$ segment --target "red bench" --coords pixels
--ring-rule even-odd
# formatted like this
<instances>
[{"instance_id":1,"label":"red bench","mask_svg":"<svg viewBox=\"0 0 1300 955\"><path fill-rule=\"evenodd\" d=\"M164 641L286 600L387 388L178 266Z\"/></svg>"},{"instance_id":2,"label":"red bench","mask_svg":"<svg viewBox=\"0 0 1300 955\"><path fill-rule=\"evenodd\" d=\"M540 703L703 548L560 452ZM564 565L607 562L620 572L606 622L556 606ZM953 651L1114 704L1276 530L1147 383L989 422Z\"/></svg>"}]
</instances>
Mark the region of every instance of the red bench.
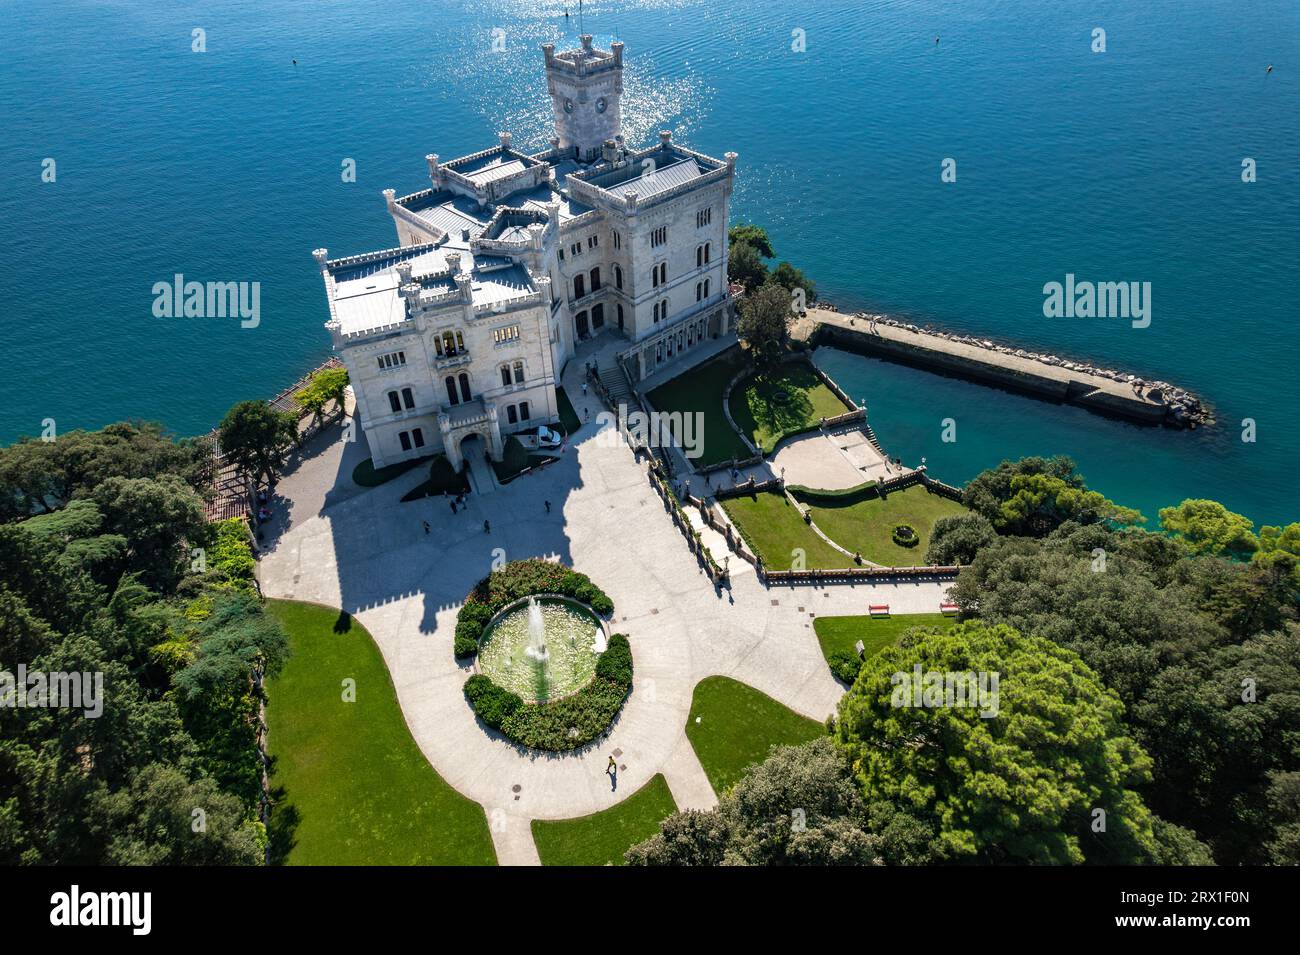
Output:
<instances>
[{"instance_id":1,"label":"red bench","mask_svg":"<svg viewBox=\"0 0 1300 955\"><path fill-rule=\"evenodd\" d=\"M890 606L886 604L882 605L869 605L869 615L874 616L889 616L890 610Z\"/></svg>"}]
</instances>

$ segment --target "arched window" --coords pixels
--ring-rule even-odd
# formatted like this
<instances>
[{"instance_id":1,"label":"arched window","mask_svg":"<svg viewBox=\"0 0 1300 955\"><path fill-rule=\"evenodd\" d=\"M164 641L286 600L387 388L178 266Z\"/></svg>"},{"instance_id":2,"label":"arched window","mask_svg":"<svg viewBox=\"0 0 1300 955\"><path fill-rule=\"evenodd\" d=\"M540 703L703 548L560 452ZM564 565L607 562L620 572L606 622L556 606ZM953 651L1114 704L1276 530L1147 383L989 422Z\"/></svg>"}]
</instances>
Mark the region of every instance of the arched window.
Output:
<instances>
[{"instance_id":1,"label":"arched window","mask_svg":"<svg viewBox=\"0 0 1300 955\"><path fill-rule=\"evenodd\" d=\"M697 282L695 287L696 297L697 302L702 299L702 283Z\"/></svg>"},{"instance_id":2,"label":"arched window","mask_svg":"<svg viewBox=\"0 0 1300 955\"><path fill-rule=\"evenodd\" d=\"M706 278L703 284L703 296L706 300L710 295L710 279Z\"/></svg>"},{"instance_id":3,"label":"arched window","mask_svg":"<svg viewBox=\"0 0 1300 955\"><path fill-rule=\"evenodd\" d=\"M703 261L706 265L711 261L711 243L705 242L703 249Z\"/></svg>"},{"instance_id":4,"label":"arched window","mask_svg":"<svg viewBox=\"0 0 1300 955\"><path fill-rule=\"evenodd\" d=\"M451 376L447 376L445 380L445 384L450 405L455 405L459 403L455 379Z\"/></svg>"},{"instance_id":5,"label":"arched window","mask_svg":"<svg viewBox=\"0 0 1300 955\"><path fill-rule=\"evenodd\" d=\"M408 387L402 389L401 394L405 409L409 410L414 409L415 404L412 389Z\"/></svg>"},{"instance_id":6,"label":"arched window","mask_svg":"<svg viewBox=\"0 0 1300 955\"><path fill-rule=\"evenodd\" d=\"M620 290L623 288L623 276L621 267L617 264L613 266L616 288Z\"/></svg>"},{"instance_id":7,"label":"arched window","mask_svg":"<svg viewBox=\"0 0 1300 955\"><path fill-rule=\"evenodd\" d=\"M459 382L462 402L467 402L471 400L471 395L469 379L466 373L459 374Z\"/></svg>"},{"instance_id":8,"label":"arched window","mask_svg":"<svg viewBox=\"0 0 1300 955\"><path fill-rule=\"evenodd\" d=\"M599 290L601 287L600 268L596 267L591 270L590 275L590 286L593 293Z\"/></svg>"},{"instance_id":9,"label":"arched window","mask_svg":"<svg viewBox=\"0 0 1300 955\"><path fill-rule=\"evenodd\" d=\"M522 360L518 360L514 362L513 372L515 384L522 384L524 381L524 364Z\"/></svg>"},{"instance_id":10,"label":"arched window","mask_svg":"<svg viewBox=\"0 0 1300 955\"><path fill-rule=\"evenodd\" d=\"M697 246L696 253L696 261L697 267L702 266L704 262L704 246Z\"/></svg>"},{"instance_id":11,"label":"arched window","mask_svg":"<svg viewBox=\"0 0 1300 955\"><path fill-rule=\"evenodd\" d=\"M511 374L509 365L502 365L500 368L501 377L503 386L509 386L511 383Z\"/></svg>"},{"instance_id":12,"label":"arched window","mask_svg":"<svg viewBox=\"0 0 1300 955\"><path fill-rule=\"evenodd\" d=\"M387 395L390 405L391 411L395 413L401 411L401 406L398 393L397 391L388 391Z\"/></svg>"},{"instance_id":13,"label":"arched window","mask_svg":"<svg viewBox=\"0 0 1300 955\"><path fill-rule=\"evenodd\" d=\"M585 278L583 274L578 274L573 278L574 290L574 298L579 299L585 296Z\"/></svg>"}]
</instances>

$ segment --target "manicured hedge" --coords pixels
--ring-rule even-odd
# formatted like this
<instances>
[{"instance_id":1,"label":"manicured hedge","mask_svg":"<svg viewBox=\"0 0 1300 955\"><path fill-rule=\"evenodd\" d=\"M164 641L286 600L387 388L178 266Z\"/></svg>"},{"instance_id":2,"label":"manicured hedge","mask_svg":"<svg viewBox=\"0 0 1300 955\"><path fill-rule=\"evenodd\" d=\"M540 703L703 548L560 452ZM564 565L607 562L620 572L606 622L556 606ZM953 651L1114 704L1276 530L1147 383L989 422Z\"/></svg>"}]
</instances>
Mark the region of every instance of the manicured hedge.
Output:
<instances>
[{"instance_id":1,"label":"manicured hedge","mask_svg":"<svg viewBox=\"0 0 1300 955\"><path fill-rule=\"evenodd\" d=\"M458 615L454 641L454 652L457 659L465 660L476 656L479 642L490 620L507 605L521 598L536 594L555 594L570 597L588 605L599 615L608 617L614 610L612 600L585 575L557 563L539 559L510 562L481 580L468 595Z\"/></svg>"},{"instance_id":2,"label":"manicured hedge","mask_svg":"<svg viewBox=\"0 0 1300 955\"><path fill-rule=\"evenodd\" d=\"M206 557L209 571L215 573L222 581L235 589L250 593L254 592L253 582L256 564L251 549L248 528L241 519L233 518L215 522L210 525L213 541L208 548Z\"/></svg>"},{"instance_id":3,"label":"manicured hedge","mask_svg":"<svg viewBox=\"0 0 1300 955\"><path fill-rule=\"evenodd\" d=\"M596 673L591 682L576 693L557 700L539 703L524 703L518 695L499 687L484 675L471 676L464 686L465 695L475 713L484 723L524 746L551 751L576 749L603 735L616 717L631 690L633 666L629 641L625 635L617 634L610 637L607 649L598 659Z\"/></svg>"}]
</instances>

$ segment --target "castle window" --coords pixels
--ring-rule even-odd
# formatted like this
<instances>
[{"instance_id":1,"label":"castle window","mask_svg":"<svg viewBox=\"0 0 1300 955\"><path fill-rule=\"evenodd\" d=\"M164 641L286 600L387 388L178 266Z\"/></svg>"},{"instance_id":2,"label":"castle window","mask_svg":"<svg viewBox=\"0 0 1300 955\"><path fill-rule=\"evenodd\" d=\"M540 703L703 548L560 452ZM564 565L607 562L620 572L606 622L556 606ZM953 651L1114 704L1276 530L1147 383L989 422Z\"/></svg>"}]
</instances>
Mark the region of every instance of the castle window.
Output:
<instances>
[{"instance_id":1,"label":"castle window","mask_svg":"<svg viewBox=\"0 0 1300 955\"><path fill-rule=\"evenodd\" d=\"M620 290L623 288L623 276L621 267L616 264L613 266L616 288Z\"/></svg>"},{"instance_id":2,"label":"castle window","mask_svg":"<svg viewBox=\"0 0 1300 955\"><path fill-rule=\"evenodd\" d=\"M471 393L468 375L464 373L459 374L459 382L462 402L467 402L471 400Z\"/></svg>"},{"instance_id":3,"label":"castle window","mask_svg":"<svg viewBox=\"0 0 1300 955\"><path fill-rule=\"evenodd\" d=\"M598 266L590 271L590 280L591 290L593 293L601 289L600 270Z\"/></svg>"},{"instance_id":4,"label":"castle window","mask_svg":"<svg viewBox=\"0 0 1300 955\"><path fill-rule=\"evenodd\" d=\"M519 325L510 325L493 329L494 344L500 344L517 341L519 337Z\"/></svg>"},{"instance_id":5,"label":"castle window","mask_svg":"<svg viewBox=\"0 0 1300 955\"><path fill-rule=\"evenodd\" d=\"M521 420L526 421L530 419L530 414L529 403L525 401L519 404L519 415Z\"/></svg>"},{"instance_id":6,"label":"castle window","mask_svg":"<svg viewBox=\"0 0 1300 955\"><path fill-rule=\"evenodd\" d=\"M450 405L455 405L459 403L455 379L451 375L445 378L445 385L447 392Z\"/></svg>"},{"instance_id":7,"label":"castle window","mask_svg":"<svg viewBox=\"0 0 1300 955\"><path fill-rule=\"evenodd\" d=\"M424 447L425 441L422 430L421 428L417 428L412 431L415 447L418 448Z\"/></svg>"},{"instance_id":8,"label":"castle window","mask_svg":"<svg viewBox=\"0 0 1300 955\"><path fill-rule=\"evenodd\" d=\"M585 290L585 275L579 274L573 278L574 296L575 299L582 299L586 293Z\"/></svg>"},{"instance_id":9,"label":"castle window","mask_svg":"<svg viewBox=\"0 0 1300 955\"><path fill-rule=\"evenodd\" d=\"M703 259L705 264L709 263L711 259L711 242L705 242L703 250Z\"/></svg>"},{"instance_id":10,"label":"castle window","mask_svg":"<svg viewBox=\"0 0 1300 955\"><path fill-rule=\"evenodd\" d=\"M406 362L404 351L398 351L378 356L378 365L381 370L388 370L404 366Z\"/></svg>"},{"instance_id":11,"label":"castle window","mask_svg":"<svg viewBox=\"0 0 1300 955\"><path fill-rule=\"evenodd\" d=\"M395 413L401 411L401 404L399 398L398 392L394 391L388 391L387 395L390 405L391 411Z\"/></svg>"},{"instance_id":12,"label":"castle window","mask_svg":"<svg viewBox=\"0 0 1300 955\"><path fill-rule=\"evenodd\" d=\"M522 360L518 360L514 362L513 372L515 384L522 384L524 381L524 364Z\"/></svg>"},{"instance_id":13,"label":"castle window","mask_svg":"<svg viewBox=\"0 0 1300 955\"><path fill-rule=\"evenodd\" d=\"M651 233L651 239L650 243L652 248L659 247L666 244L667 228L665 225L654 229Z\"/></svg>"},{"instance_id":14,"label":"castle window","mask_svg":"<svg viewBox=\"0 0 1300 955\"><path fill-rule=\"evenodd\" d=\"M503 386L509 386L511 383L511 374L509 365L502 365L500 368L501 377Z\"/></svg>"},{"instance_id":15,"label":"castle window","mask_svg":"<svg viewBox=\"0 0 1300 955\"><path fill-rule=\"evenodd\" d=\"M400 446L403 451L409 451L412 449L412 445L410 435L408 431L403 431L398 434Z\"/></svg>"},{"instance_id":16,"label":"castle window","mask_svg":"<svg viewBox=\"0 0 1300 955\"><path fill-rule=\"evenodd\" d=\"M402 389L401 395L404 406L408 411L414 409L415 404L412 389L408 387Z\"/></svg>"},{"instance_id":17,"label":"castle window","mask_svg":"<svg viewBox=\"0 0 1300 955\"><path fill-rule=\"evenodd\" d=\"M711 222L711 207L707 207L698 211L697 212L697 228L701 228L710 224Z\"/></svg>"},{"instance_id":18,"label":"castle window","mask_svg":"<svg viewBox=\"0 0 1300 955\"><path fill-rule=\"evenodd\" d=\"M507 420L509 424L514 424L518 423L518 415L516 405L508 405L506 409L507 413Z\"/></svg>"},{"instance_id":19,"label":"castle window","mask_svg":"<svg viewBox=\"0 0 1300 955\"><path fill-rule=\"evenodd\" d=\"M611 233L613 245L615 249L621 249L621 236L619 232L612 229Z\"/></svg>"},{"instance_id":20,"label":"castle window","mask_svg":"<svg viewBox=\"0 0 1300 955\"><path fill-rule=\"evenodd\" d=\"M589 236L587 241L589 249L595 249L598 245L598 235L594 234Z\"/></svg>"}]
</instances>

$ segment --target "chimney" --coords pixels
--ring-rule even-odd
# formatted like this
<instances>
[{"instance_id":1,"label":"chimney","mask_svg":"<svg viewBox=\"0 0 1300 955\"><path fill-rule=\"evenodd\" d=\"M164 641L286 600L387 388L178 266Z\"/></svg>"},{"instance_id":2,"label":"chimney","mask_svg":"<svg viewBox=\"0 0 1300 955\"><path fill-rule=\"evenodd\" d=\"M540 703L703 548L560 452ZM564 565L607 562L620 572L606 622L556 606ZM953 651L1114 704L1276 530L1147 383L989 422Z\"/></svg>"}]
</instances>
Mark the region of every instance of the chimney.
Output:
<instances>
[{"instance_id":1,"label":"chimney","mask_svg":"<svg viewBox=\"0 0 1300 955\"><path fill-rule=\"evenodd\" d=\"M439 155L430 153L425 156L428 165L431 182L435 189L440 188L441 184L441 173L439 163Z\"/></svg>"},{"instance_id":2,"label":"chimney","mask_svg":"<svg viewBox=\"0 0 1300 955\"><path fill-rule=\"evenodd\" d=\"M671 130L661 130L659 133L659 137L661 146L666 147L671 143L672 135Z\"/></svg>"}]
</instances>

